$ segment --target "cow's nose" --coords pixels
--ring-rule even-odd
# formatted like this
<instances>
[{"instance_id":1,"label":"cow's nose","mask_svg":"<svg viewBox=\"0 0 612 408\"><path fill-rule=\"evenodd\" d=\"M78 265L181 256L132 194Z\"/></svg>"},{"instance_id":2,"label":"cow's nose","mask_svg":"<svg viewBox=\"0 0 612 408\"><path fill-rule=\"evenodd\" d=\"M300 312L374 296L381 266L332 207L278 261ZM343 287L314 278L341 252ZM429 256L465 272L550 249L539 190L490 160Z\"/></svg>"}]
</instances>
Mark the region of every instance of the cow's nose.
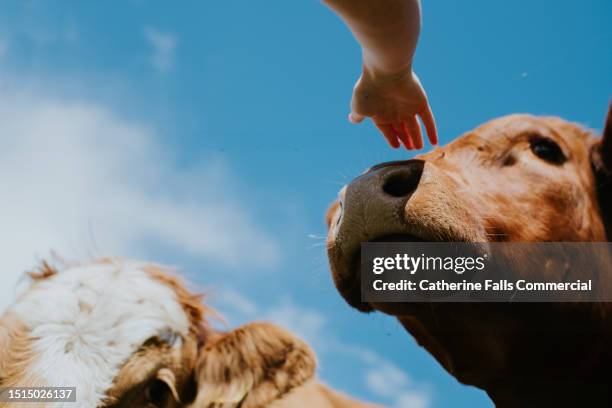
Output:
<instances>
[{"instance_id":1,"label":"cow's nose","mask_svg":"<svg viewBox=\"0 0 612 408\"><path fill-rule=\"evenodd\" d=\"M355 182L374 183L379 191L388 198L403 199L409 198L416 189L420 181L424 167L424 161L416 159L411 160L387 162L379 164L369 169L362 177L358 178Z\"/></svg>"},{"instance_id":2,"label":"cow's nose","mask_svg":"<svg viewBox=\"0 0 612 408\"><path fill-rule=\"evenodd\" d=\"M383 192L390 196L397 198L407 198L416 190L423 172L424 164L423 160L410 160L406 161L400 161L385 163L375 167L372 171L380 172L382 177L382 188Z\"/></svg>"},{"instance_id":3,"label":"cow's nose","mask_svg":"<svg viewBox=\"0 0 612 408\"><path fill-rule=\"evenodd\" d=\"M369 200L381 200L388 203L393 202L405 202L414 192L417 188L423 173L424 165L424 160L412 159L414 160L397 161L382 163L372 167L365 173L349 184L347 192L351 197L346 199Z\"/></svg>"},{"instance_id":4,"label":"cow's nose","mask_svg":"<svg viewBox=\"0 0 612 408\"><path fill-rule=\"evenodd\" d=\"M402 229L403 225L402 221L405 208L407 202L418 187L424 168L425 161L416 159L412 160L389 162L374 166L347 186L343 202L342 219L339 226L340 239L346 234L351 235L355 234L355 228L362 229L363 234L376 234L379 230Z\"/></svg>"}]
</instances>

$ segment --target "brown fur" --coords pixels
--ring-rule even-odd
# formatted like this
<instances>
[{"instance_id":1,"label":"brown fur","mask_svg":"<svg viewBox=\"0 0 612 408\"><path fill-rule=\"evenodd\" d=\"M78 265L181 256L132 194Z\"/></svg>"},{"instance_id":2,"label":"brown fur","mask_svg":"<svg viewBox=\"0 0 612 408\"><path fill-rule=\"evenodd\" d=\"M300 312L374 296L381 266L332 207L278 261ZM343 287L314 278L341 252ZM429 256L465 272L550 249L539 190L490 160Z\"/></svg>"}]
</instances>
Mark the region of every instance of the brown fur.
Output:
<instances>
[{"instance_id":1,"label":"brown fur","mask_svg":"<svg viewBox=\"0 0 612 408\"><path fill-rule=\"evenodd\" d=\"M316 381L310 381L289 394L284 398L278 401L272 403L266 408L360 408L381 408L381 407L355 400Z\"/></svg>"},{"instance_id":2,"label":"brown fur","mask_svg":"<svg viewBox=\"0 0 612 408\"><path fill-rule=\"evenodd\" d=\"M25 386L43 386L46 384L40 384L36 381L35 374L30 372L29 368L35 356L34 352L31 347L31 340L28 335L29 331L13 314L9 313L3 316L0 320L0 388L6 387ZM0 407L5 406L0 401Z\"/></svg>"},{"instance_id":3,"label":"brown fur","mask_svg":"<svg viewBox=\"0 0 612 408\"><path fill-rule=\"evenodd\" d=\"M194 294L187 290L185 283L177 276L169 274L168 271L154 265L150 265L145 269L154 279L171 288L175 294L178 301L189 318L190 324L190 331L196 335L202 344L206 342L208 336L211 335L211 329L206 317L218 317L217 313L213 310L205 306L203 302L204 295L200 294Z\"/></svg>"},{"instance_id":4,"label":"brown fur","mask_svg":"<svg viewBox=\"0 0 612 408\"><path fill-rule=\"evenodd\" d=\"M200 390L194 406L207 406L212 403L240 403L243 408L263 407L280 398L312 377L316 365L314 355L308 346L283 329L268 323L251 323L221 336L205 346L201 353L196 371Z\"/></svg>"},{"instance_id":5,"label":"brown fur","mask_svg":"<svg viewBox=\"0 0 612 408\"><path fill-rule=\"evenodd\" d=\"M30 278L34 281L44 280L57 274L57 269L53 267L46 261L42 261L40 266L34 270L27 273Z\"/></svg>"},{"instance_id":6,"label":"brown fur","mask_svg":"<svg viewBox=\"0 0 612 408\"><path fill-rule=\"evenodd\" d=\"M329 226L328 252L334 280L339 291L352 306L364 311L379 310L397 317L406 329L459 381L485 389L498 406L607 406L611 401L606 384L612 384L612 303L556 304L420 304L416 303L370 304L360 302L360 283L354 260L359 255L359 243L393 234L408 234L421 241L526 242L546 241L601 242L610 241L612 209L612 109L602 139L578 125L557 118L513 115L491 121L463 135L448 145L395 166L421 166L422 170L413 189L404 201L380 198L383 176L375 177L390 168L382 165L372 169L368 179L358 178L344 193L343 205L332 204L326 218ZM560 164L550 163L535 155L530 146L534 138L548 138L559 145L568 160Z\"/></svg>"},{"instance_id":7,"label":"brown fur","mask_svg":"<svg viewBox=\"0 0 612 408\"><path fill-rule=\"evenodd\" d=\"M39 387L48 385L41 382L36 375L30 368L36 356L35 352L32 348L32 340L29 335L29 328L24 325L13 313L9 312L0 317L0 388L15 387ZM46 262L43 262L40 267L35 270L27 273L33 282L46 279L55 275L58 272ZM25 407L39 407L44 406L41 404L30 403L28 404L21 404ZM12 406L13 404L6 402L0 402L0 408Z\"/></svg>"}]
</instances>

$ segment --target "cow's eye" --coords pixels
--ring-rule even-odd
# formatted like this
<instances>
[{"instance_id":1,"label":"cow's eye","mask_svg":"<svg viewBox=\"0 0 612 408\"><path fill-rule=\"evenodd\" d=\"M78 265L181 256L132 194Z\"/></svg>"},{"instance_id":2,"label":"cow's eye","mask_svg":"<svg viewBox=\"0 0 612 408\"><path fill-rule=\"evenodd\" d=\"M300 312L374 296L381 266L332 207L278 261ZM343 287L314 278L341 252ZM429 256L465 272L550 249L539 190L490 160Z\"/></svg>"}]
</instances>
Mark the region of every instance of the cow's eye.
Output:
<instances>
[{"instance_id":1,"label":"cow's eye","mask_svg":"<svg viewBox=\"0 0 612 408\"><path fill-rule=\"evenodd\" d=\"M536 136L531 138L530 143L530 147L532 152L538 157L550 163L558 165L563 164L567 159L565 155L561 149L558 144L549 138L540 136Z\"/></svg>"}]
</instances>

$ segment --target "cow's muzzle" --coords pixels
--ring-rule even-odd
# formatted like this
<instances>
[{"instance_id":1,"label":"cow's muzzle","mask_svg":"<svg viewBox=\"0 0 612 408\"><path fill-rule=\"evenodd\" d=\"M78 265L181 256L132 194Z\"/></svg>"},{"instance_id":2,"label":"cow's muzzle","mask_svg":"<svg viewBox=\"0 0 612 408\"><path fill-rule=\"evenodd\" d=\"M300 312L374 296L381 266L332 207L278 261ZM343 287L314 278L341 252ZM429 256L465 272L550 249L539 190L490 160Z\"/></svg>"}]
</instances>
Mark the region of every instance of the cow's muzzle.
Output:
<instances>
[{"instance_id":1,"label":"cow's muzzle","mask_svg":"<svg viewBox=\"0 0 612 408\"><path fill-rule=\"evenodd\" d=\"M360 259L360 247L362 242L379 241L418 241L423 240L411 235L405 220L405 209L408 201L418 187L424 169L425 161L411 160L382 163L371 168L353 181L339 193L339 203L330 230L330 244L328 249L330 262L335 284L340 292L350 305L364 311L372 310L369 306L361 302L359 269Z\"/></svg>"}]
</instances>

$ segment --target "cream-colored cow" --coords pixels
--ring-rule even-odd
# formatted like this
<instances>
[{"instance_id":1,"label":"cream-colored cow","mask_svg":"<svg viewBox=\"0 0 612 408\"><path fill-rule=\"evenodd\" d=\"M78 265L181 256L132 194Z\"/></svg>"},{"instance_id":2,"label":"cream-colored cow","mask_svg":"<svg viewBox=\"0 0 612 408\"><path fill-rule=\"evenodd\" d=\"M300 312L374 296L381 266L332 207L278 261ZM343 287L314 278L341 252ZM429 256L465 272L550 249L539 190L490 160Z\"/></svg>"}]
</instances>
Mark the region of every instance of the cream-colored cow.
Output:
<instances>
[{"instance_id":1,"label":"cream-colored cow","mask_svg":"<svg viewBox=\"0 0 612 408\"><path fill-rule=\"evenodd\" d=\"M263 407L286 408L309 407L370 407L339 394L314 379L316 359L308 345L284 329L265 322L251 323L232 331L222 333L211 328L207 319L213 312L204 306L200 297L190 293L180 279L162 267L142 262L109 259L93 263L70 267L58 272L45 264L33 277L32 284L0 319L0 387L76 386L77 403L40 404L31 406L104 407Z\"/></svg>"}]
</instances>

